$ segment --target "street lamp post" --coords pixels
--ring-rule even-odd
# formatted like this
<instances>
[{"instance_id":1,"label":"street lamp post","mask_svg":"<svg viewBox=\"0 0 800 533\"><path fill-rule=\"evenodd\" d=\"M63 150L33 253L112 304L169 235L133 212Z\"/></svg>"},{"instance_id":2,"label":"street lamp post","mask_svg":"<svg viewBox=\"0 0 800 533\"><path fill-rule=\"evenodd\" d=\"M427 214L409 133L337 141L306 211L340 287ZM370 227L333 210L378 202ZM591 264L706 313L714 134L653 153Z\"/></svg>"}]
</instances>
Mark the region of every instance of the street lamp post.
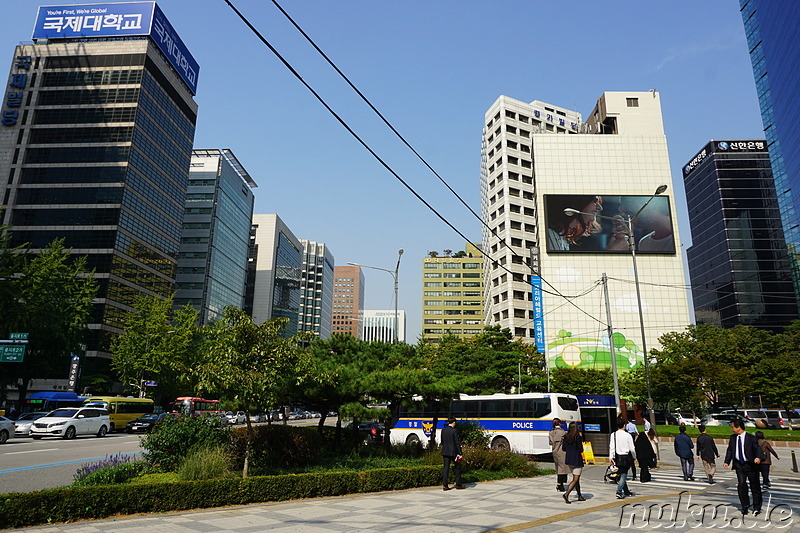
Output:
<instances>
[{"instance_id":1,"label":"street lamp post","mask_svg":"<svg viewBox=\"0 0 800 533\"><path fill-rule=\"evenodd\" d=\"M346 263L349 265L363 267L387 272L393 276L394 284L395 313L394 322L394 328L393 343L398 343L399 318L398 303L398 299L399 285L398 281L399 277L399 266L404 250L399 248L398 253L398 257L395 270L393 270L351 262Z\"/></svg>"},{"instance_id":2,"label":"street lamp post","mask_svg":"<svg viewBox=\"0 0 800 533\"><path fill-rule=\"evenodd\" d=\"M634 282L636 291L644 360L647 395L647 404L650 415L651 426L655 426L655 419L653 409L653 401L651 393L649 366L649 356L646 346L646 338L643 315L643 308L642 304L636 257L635 244L635 240L633 230L633 224L636 219L655 197L666 191L668 186L662 183L633 216L629 215L623 219L626 229L629 250L631 253L634 275ZM614 222L619 222L619 219L601 215L594 213L585 213L572 208L568 208L563 211L568 216L573 216L579 214L586 214L598 218L610 220Z\"/></svg>"}]
</instances>

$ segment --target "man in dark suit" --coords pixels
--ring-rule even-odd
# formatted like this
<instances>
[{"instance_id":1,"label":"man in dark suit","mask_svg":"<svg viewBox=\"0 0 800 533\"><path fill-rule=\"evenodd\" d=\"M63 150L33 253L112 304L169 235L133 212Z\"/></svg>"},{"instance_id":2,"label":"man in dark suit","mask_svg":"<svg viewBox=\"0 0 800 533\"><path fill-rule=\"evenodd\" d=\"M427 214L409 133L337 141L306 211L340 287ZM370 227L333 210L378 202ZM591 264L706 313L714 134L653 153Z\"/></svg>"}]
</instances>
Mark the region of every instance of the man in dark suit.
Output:
<instances>
[{"instance_id":1,"label":"man in dark suit","mask_svg":"<svg viewBox=\"0 0 800 533\"><path fill-rule=\"evenodd\" d=\"M460 440L455 428L456 418L450 417L447 422L447 425L442 429L441 438L441 454L444 460L443 473L443 490L450 490L449 484L449 471L450 465L452 462L455 476L455 489L465 489L461 482L461 466L462 452Z\"/></svg>"},{"instance_id":2,"label":"man in dark suit","mask_svg":"<svg viewBox=\"0 0 800 533\"><path fill-rule=\"evenodd\" d=\"M727 469L731 464L737 474L737 487L743 515L747 515L750 502L748 491L748 481L753 495L753 509L755 515L761 514L762 496L759 478L761 450L754 435L746 433L744 427L744 421L735 419L732 424L734 434L730 437L729 444L723 466Z\"/></svg>"}]
</instances>

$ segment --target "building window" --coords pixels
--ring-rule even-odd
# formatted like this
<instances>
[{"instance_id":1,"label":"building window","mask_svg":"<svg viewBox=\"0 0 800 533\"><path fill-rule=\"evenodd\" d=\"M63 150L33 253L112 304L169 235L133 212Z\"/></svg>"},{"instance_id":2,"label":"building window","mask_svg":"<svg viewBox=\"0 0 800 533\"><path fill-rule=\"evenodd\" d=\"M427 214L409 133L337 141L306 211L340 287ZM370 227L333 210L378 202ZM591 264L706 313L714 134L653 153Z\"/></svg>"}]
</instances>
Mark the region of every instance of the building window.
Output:
<instances>
[{"instance_id":1,"label":"building window","mask_svg":"<svg viewBox=\"0 0 800 533\"><path fill-rule=\"evenodd\" d=\"M639 107L639 102L638 98L626 98L626 101L627 107Z\"/></svg>"}]
</instances>

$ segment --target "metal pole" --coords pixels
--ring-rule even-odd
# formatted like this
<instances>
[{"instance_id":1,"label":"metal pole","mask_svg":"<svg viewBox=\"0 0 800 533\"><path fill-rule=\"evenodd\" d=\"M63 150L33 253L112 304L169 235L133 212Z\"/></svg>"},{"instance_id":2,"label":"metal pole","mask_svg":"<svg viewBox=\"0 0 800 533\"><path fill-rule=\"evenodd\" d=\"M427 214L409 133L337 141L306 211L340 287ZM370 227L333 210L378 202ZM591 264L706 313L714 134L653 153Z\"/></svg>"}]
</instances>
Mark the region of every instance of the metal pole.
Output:
<instances>
[{"instance_id":1,"label":"metal pole","mask_svg":"<svg viewBox=\"0 0 800 533\"><path fill-rule=\"evenodd\" d=\"M394 343L398 344L399 324L398 297L398 292L399 286L398 282L400 261L404 250L400 249L398 252L398 258L395 271L394 270L395 313Z\"/></svg>"},{"instance_id":2,"label":"metal pole","mask_svg":"<svg viewBox=\"0 0 800 533\"><path fill-rule=\"evenodd\" d=\"M621 408L619 388L617 366L613 335L610 303L608 291L607 277L606 273L603 273L601 278L604 288L605 301L608 323L608 333L612 367L612 371L614 388L614 396L618 416L621 412Z\"/></svg>"}]
</instances>

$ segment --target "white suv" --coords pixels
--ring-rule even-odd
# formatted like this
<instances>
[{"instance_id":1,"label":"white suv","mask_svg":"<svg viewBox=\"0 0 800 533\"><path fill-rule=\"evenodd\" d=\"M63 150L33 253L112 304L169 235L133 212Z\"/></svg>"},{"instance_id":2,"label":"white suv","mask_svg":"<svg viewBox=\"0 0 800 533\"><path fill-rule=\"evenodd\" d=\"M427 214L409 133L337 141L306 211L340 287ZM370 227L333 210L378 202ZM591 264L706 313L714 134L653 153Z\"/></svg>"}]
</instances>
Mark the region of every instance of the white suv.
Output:
<instances>
[{"instance_id":1,"label":"white suv","mask_svg":"<svg viewBox=\"0 0 800 533\"><path fill-rule=\"evenodd\" d=\"M61 408L50 412L47 416L37 419L33 424L30 431L32 438L38 440L45 436L63 437L65 439L72 439L79 435L95 435L100 438L106 435L110 426L110 420L106 410L95 408Z\"/></svg>"}]
</instances>

